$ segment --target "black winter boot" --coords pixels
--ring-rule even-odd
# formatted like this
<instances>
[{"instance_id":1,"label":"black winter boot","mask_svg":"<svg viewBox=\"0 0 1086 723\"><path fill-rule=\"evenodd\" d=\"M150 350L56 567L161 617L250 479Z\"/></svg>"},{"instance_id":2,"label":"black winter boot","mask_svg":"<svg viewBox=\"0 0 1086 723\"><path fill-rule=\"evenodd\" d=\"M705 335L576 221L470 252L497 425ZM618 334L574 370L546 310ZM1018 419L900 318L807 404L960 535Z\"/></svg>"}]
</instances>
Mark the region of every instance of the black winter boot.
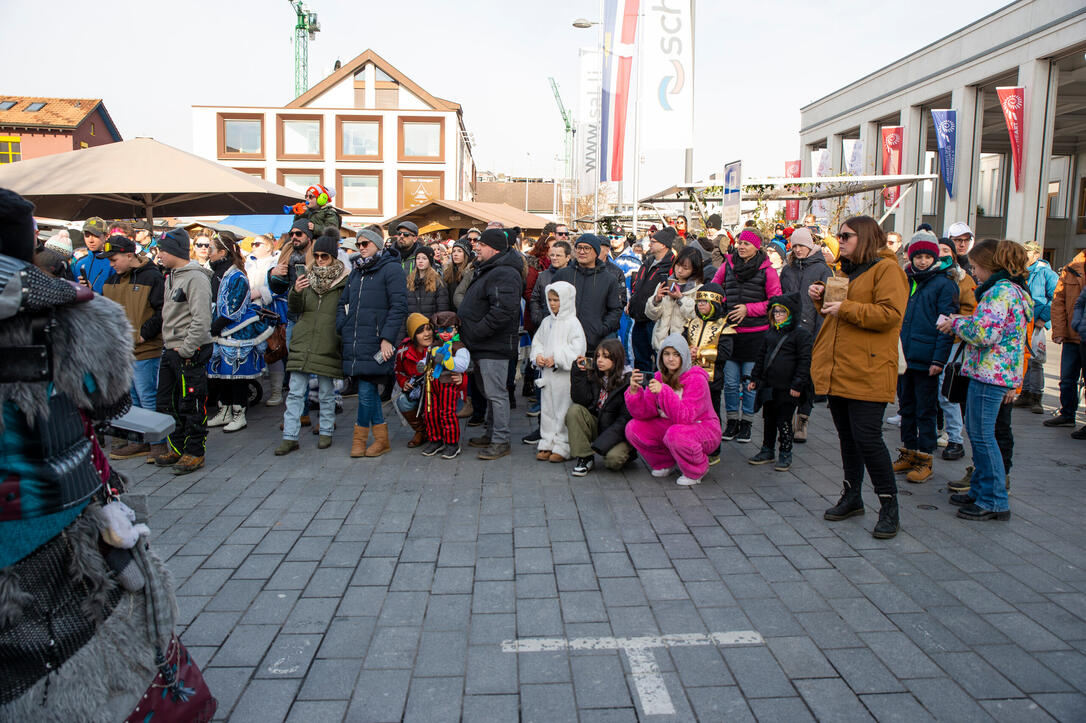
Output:
<instances>
[{"instance_id":1,"label":"black winter boot","mask_svg":"<svg viewBox=\"0 0 1086 723\"><path fill-rule=\"evenodd\" d=\"M880 505L879 519L872 532L873 537L879 539L890 539L896 536L900 528L899 519L899 507L896 495L879 495Z\"/></svg>"},{"instance_id":2,"label":"black winter boot","mask_svg":"<svg viewBox=\"0 0 1086 723\"><path fill-rule=\"evenodd\" d=\"M778 423L779 455L775 468L776 471L785 471L789 470L792 462L793 427L790 419L782 420Z\"/></svg>"},{"instance_id":3,"label":"black winter boot","mask_svg":"<svg viewBox=\"0 0 1086 723\"><path fill-rule=\"evenodd\" d=\"M840 521L856 515L864 515L864 507L861 494L860 484L845 480L842 495L835 506L825 511L824 519L831 521Z\"/></svg>"}]
</instances>

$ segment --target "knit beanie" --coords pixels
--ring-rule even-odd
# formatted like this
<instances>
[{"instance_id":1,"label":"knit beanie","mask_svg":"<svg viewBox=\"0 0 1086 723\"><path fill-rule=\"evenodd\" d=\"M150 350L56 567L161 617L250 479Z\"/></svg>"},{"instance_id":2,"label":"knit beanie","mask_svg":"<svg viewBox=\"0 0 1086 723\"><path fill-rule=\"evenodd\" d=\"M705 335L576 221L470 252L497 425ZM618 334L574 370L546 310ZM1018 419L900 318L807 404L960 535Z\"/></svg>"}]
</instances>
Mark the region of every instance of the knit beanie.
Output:
<instances>
[{"instance_id":1,"label":"knit beanie","mask_svg":"<svg viewBox=\"0 0 1086 723\"><path fill-rule=\"evenodd\" d=\"M927 242L934 245L936 250L933 254L936 258L939 256L938 251L938 237L936 237L934 233L926 230L918 230L910 239L908 244L906 246L906 250L910 252L910 259L911 257L911 248L913 244L919 241Z\"/></svg>"},{"instance_id":2,"label":"knit beanie","mask_svg":"<svg viewBox=\"0 0 1086 723\"><path fill-rule=\"evenodd\" d=\"M296 230L304 232L312 241L313 237L313 232L309 227L309 221L304 218L299 218L294 221L291 228L292 232Z\"/></svg>"},{"instance_id":3,"label":"knit beanie","mask_svg":"<svg viewBox=\"0 0 1086 723\"><path fill-rule=\"evenodd\" d=\"M36 244L35 223L33 217L34 205L15 192L0 188L0 253L27 262L33 261Z\"/></svg>"},{"instance_id":4,"label":"knit beanie","mask_svg":"<svg viewBox=\"0 0 1086 723\"><path fill-rule=\"evenodd\" d=\"M509 247L509 242L505 230L494 228L493 229L487 228L481 235L479 242L500 252L506 251Z\"/></svg>"},{"instance_id":5,"label":"knit beanie","mask_svg":"<svg viewBox=\"0 0 1086 723\"><path fill-rule=\"evenodd\" d=\"M722 218L720 214L711 214L708 218L706 222L706 229L710 228L720 230L722 227Z\"/></svg>"},{"instance_id":6,"label":"knit beanie","mask_svg":"<svg viewBox=\"0 0 1086 723\"><path fill-rule=\"evenodd\" d=\"M673 249L676 240L678 237L674 228L666 225L665 227L653 234L652 233L651 239L656 242Z\"/></svg>"},{"instance_id":7,"label":"knit beanie","mask_svg":"<svg viewBox=\"0 0 1086 723\"><path fill-rule=\"evenodd\" d=\"M740 233L737 240L745 241L753 245L757 249L761 249L763 240L759 234L752 229L747 228Z\"/></svg>"},{"instance_id":8,"label":"knit beanie","mask_svg":"<svg viewBox=\"0 0 1086 723\"><path fill-rule=\"evenodd\" d=\"M468 260L472 259L474 256L474 252L471 246L470 238L466 235L459 238L453 245L454 248L457 247L461 248Z\"/></svg>"},{"instance_id":9,"label":"knit beanie","mask_svg":"<svg viewBox=\"0 0 1086 723\"><path fill-rule=\"evenodd\" d=\"M431 267L434 267L435 263L436 256L434 251L431 247L427 246L421 246L418 250L417 254L421 253L427 256Z\"/></svg>"},{"instance_id":10,"label":"knit beanie","mask_svg":"<svg viewBox=\"0 0 1086 723\"><path fill-rule=\"evenodd\" d=\"M430 323L428 318L424 315L417 312L409 314L406 324L408 339L413 341L416 333L420 327Z\"/></svg>"},{"instance_id":11,"label":"knit beanie","mask_svg":"<svg viewBox=\"0 0 1086 723\"><path fill-rule=\"evenodd\" d=\"M190 239L188 234L185 229L181 227L177 227L162 236L159 242L159 246L160 252L164 252L175 257L186 260L190 260Z\"/></svg>"},{"instance_id":12,"label":"knit beanie","mask_svg":"<svg viewBox=\"0 0 1086 723\"><path fill-rule=\"evenodd\" d=\"M792 232L790 239L790 243L792 247L801 246L805 247L813 251L817 249L817 245L809 229L801 227Z\"/></svg>"},{"instance_id":13,"label":"knit beanie","mask_svg":"<svg viewBox=\"0 0 1086 723\"><path fill-rule=\"evenodd\" d=\"M602 239L597 235L590 233L585 233L576 239L575 245L584 244L589 244L593 249L598 259L602 244Z\"/></svg>"},{"instance_id":14,"label":"knit beanie","mask_svg":"<svg viewBox=\"0 0 1086 723\"><path fill-rule=\"evenodd\" d=\"M334 258L337 257L340 237L338 231L331 234L323 233L314 243L313 249L314 253L326 253L330 255Z\"/></svg>"},{"instance_id":15,"label":"knit beanie","mask_svg":"<svg viewBox=\"0 0 1086 723\"><path fill-rule=\"evenodd\" d=\"M384 243L384 238L378 233L368 228L362 228L356 235L356 240L362 240L364 239L372 243L379 248L383 247Z\"/></svg>"},{"instance_id":16,"label":"knit beanie","mask_svg":"<svg viewBox=\"0 0 1086 723\"><path fill-rule=\"evenodd\" d=\"M73 252L73 248L71 240L67 232L54 234L50 239L45 242L45 247L58 253L66 259L71 259Z\"/></svg>"}]
</instances>

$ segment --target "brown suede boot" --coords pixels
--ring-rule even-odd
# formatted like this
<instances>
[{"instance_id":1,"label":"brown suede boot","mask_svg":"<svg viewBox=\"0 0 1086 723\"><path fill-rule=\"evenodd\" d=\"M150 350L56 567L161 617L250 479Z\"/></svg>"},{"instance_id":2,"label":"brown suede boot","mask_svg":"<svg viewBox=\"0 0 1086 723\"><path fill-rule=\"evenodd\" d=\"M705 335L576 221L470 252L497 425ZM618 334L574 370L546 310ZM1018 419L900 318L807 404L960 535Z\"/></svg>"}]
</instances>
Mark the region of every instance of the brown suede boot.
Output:
<instances>
[{"instance_id":1,"label":"brown suede boot","mask_svg":"<svg viewBox=\"0 0 1086 723\"><path fill-rule=\"evenodd\" d=\"M906 480L911 483L919 483L927 481L933 475L933 455L919 452L913 452L913 466L906 476Z\"/></svg>"},{"instance_id":2,"label":"brown suede boot","mask_svg":"<svg viewBox=\"0 0 1086 723\"><path fill-rule=\"evenodd\" d=\"M184 454L177 463L172 466L173 474L178 475L184 475L195 471L203 467L205 461L203 456L198 457L190 454Z\"/></svg>"},{"instance_id":3,"label":"brown suede boot","mask_svg":"<svg viewBox=\"0 0 1086 723\"><path fill-rule=\"evenodd\" d=\"M382 424L373 425L373 442L365 449L365 457L377 457L382 455L391 450L388 435L388 427L386 422Z\"/></svg>"},{"instance_id":4,"label":"brown suede boot","mask_svg":"<svg viewBox=\"0 0 1086 723\"><path fill-rule=\"evenodd\" d=\"M366 427L355 425L350 453L350 457L355 458L364 457L370 429Z\"/></svg>"},{"instance_id":5,"label":"brown suede boot","mask_svg":"<svg viewBox=\"0 0 1086 723\"><path fill-rule=\"evenodd\" d=\"M165 443L151 444L149 450L146 460L147 464L154 464L157 457L167 452L167 448Z\"/></svg>"},{"instance_id":6,"label":"brown suede boot","mask_svg":"<svg viewBox=\"0 0 1086 723\"><path fill-rule=\"evenodd\" d=\"M161 453L153 458L153 462L160 467L169 467L174 465L180 460L182 455L168 448Z\"/></svg>"},{"instance_id":7,"label":"brown suede boot","mask_svg":"<svg viewBox=\"0 0 1086 723\"><path fill-rule=\"evenodd\" d=\"M910 471L914 465L914 458L915 452L903 448L899 448L899 457L893 462L893 469L896 474L900 474Z\"/></svg>"},{"instance_id":8,"label":"brown suede boot","mask_svg":"<svg viewBox=\"0 0 1086 723\"><path fill-rule=\"evenodd\" d=\"M119 448L113 449L110 453L110 459L117 460L122 460L147 455L151 449L149 444L132 442Z\"/></svg>"}]
</instances>

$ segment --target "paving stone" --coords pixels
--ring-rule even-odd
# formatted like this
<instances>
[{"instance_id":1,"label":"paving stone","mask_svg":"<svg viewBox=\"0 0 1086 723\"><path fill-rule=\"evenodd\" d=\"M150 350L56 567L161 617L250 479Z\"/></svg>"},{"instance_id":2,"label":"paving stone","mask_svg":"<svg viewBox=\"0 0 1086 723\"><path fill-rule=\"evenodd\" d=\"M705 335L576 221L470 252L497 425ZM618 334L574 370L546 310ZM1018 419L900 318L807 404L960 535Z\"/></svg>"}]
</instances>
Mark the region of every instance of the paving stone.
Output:
<instances>
[{"instance_id":1,"label":"paving stone","mask_svg":"<svg viewBox=\"0 0 1086 723\"><path fill-rule=\"evenodd\" d=\"M373 670L363 669L359 675L346 718L347 721L363 723L394 723L402 720L411 676L410 670Z\"/></svg>"},{"instance_id":2,"label":"paving stone","mask_svg":"<svg viewBox=\"0 0 1086 723\"><path fill-rule=\"evenodd\" d=\"M1062 692L1070 691L1070 686L1055 673L1019 647L1012 645L975 646L975 651L1019 688L1027 693Z\"/></svg>"},{"instance_id":3,"label":"paving stone","mask_svg":"<svg viewBox=\"0 0 1086 723\"><path fill-rule=\"evenodd\" d=\"M482 557L477 559L475 567L475 580L500 581L508 581L513 580L515 576L514 569L514 560L510 557Z\"/></svg>"},{"instance_id":4,"label":"paving stone","mask_svg":"<svg viewBox=\"0 0 1086 723\"><path fill-rule=\"evenodd\" d=\"M554 571L558 590L562 591L599 590L593 566L586 564L579 565L572 564L555 566Z\"/></svg>"},{"instance_id":5,"label":"paving stone","mask_svg":"<svg viewBox=\"0 0 1086 723\"><path fill-rule=\"evenodd\" d=\"M429 596L427 592L420 591L412 592L389 592L385 598L378 621L379 626L397 626L420 625L423 621Z\"/></svg>"},{"instance_id":6,"label":"paving stone","mask_svg":"<svg viewBox=\"0 0 1086 723\"><path fill-rule=\"evenodd\" d=\"M413 627L382 627L374 631L365 659L364 667L368 669L411 668L414 662L418 644L420 629Z\"/></svg>"},{"instance_id":7,"label":"paving stone","mask_svg":"<svg viewBox=\"0 0 1086 723\"><path fill-rule=\"evenodd\" d=\"M560 592L561 609L564 620L568 623L593 622L606 622L608 618L600 593L595 591L577 591L573 592Z\"/></svg>"},{"instance_id":8,"label":"paving stone","mask_svg":"<svg viewBox=\"0 0 1086 723\"><path fill-rule=\"evenodd\" d=\"M607 655L594 655L574 656L570 660L577 699L581 708L601 708L632 707L630 695L619 654L614 653Z\"/></svg>"},{"instance_id":9,"label":"paving stone","mask_svg":"<svg viewBox=\"0 0 1086 723\"><path fill-rule=\"evenodd\" d=\"M331 720L340 720L346 712L349 703L346 699L338 701L299 701L294 703L287 718L287 723L307 723L320 720L326 721Z\"/></svg>"},{"instance_id":10,"label":"paving stone","mask_svg":"<svg viewBox=\"0 0 1086 723\"><path fill-rule=\"evenodd\" d=\"M201 669L208 686L218 701L217 717L226 718L234 707L248 683L251 675L251 668L232 668L212 667L205 664Z\"/></svg>"},{"instance_id":11,"label":"paving stone","mask_svg":"<svg viewBox=\"0 0 1086 723\"><path fill-rule=\"evenodd\" d=\"M503 652L500 647L491 645L471 645L466 652L467 674L464 691L468 694L500 694L504 693L515 694L518 690L517 667L510 658L510 653ZM461 655L461 661L465 656Z\"/></svg>"},{"instance_id":12,"label":"paving stone","mask_svg":"<svg viewBox=\"0 0 1086 723\"><path fill-rule=\"evenodd\" d=\"M428 603L424 625L424 630L441 631L468 630L470 619L471 595L431 595Z\"/></svg>"},{"instance_id":13,"label":"paving stone","mask_svg":"<svg viewBox=\"0 0 1086 723\"><path fill-rule=\"evenodd\" d=\"M229 716L231 721L262 723L285 720L300 686L300 681L295 679L271 680L254 679L248 685Z\"/></svg>"},{"instance_id":14,"label":"paving stone","mask_svg":"<svg viewBox=\"0 0 1086 723\"><path fill-rule=\"evenodd\" d=\"M624 552L598 552L592 554L592 560L598 577L623 577L635 575L635 571L628 555Z\"/></svg>"},{"instance_id":15,"label":"paving stone","mask_svg":"<svg viewBox=\"0 0 1086 723\"><path fill-rule=\"evenodd\" d=\"M1080 720L1086 710L1086 695L1078 693L1053 693L1051 694L1037 694L1031 697L1047 712L1057 720L1064 721Z\"/></svg>"},{"instance_id":16,"label":"paving stone","mask_svg":"<svg viewBox=\"0 0 1086 723\"><path fill-rule=\"evenodd\" d=\"M462 704L463 708L462 715L462 723L491 723L497 721L518 721L519 709L519 700L517 695L464 695Z\"/></svg>"},{"instance_id":17,"label":"paving stone","mask_svg":"<svg viewBox=\"0 0 1086 723\"><path fill-rule=\"evenodd\" d=\"M517 665L519 673L519 681L521 685L541 683L564 683L572 681L569 656L566 651L546 651L542 652L525 653L516 655Z\"/></svg>"},{"instance_id":18,"label":"paving stone","mask_svg":"<svg viewBox=\"0 0 1086 723\"><path fill-rule=\"evenodd\" d=\"M334 598L301 598L296 603L283 625L282 631L292 633L310 633L321 634L326 631L338 607L339 601Z\"/></svg>"},{"instance_id":19,"label":"paving stone","mask_svg":"<svg viewBox=\"0 0 1086 723\"><path fill-rule=\"evenodd\" d=\"M334 618L330 624L318 653L318 658L342 658L361 659L367 655L367 649L370 644L374 633L375 618Z\"/></svg>"},{"instance_id":20,"label":"paving stone","mask_svg":"<svg viewBox=\"0 0 1086 723\"><path fill-rule=\"evenodd\" d=\"M722 648L723 655L743 694L747 698L770 697L785 697L794 695L795 691L786 676L772 656L767 648L760 646Z\"/></svg>"},{"instance_id":21,"label":"paving stone","mask_svg":"<svg viewBox=\"0 0 1086 723\"><path fill-rule=\"evenodd\" d=\"M853 691L858 694L872 694L905 691L904 686L868 648L841 648L839 649L828 649L823 651L830 662Z\"/></svg>"},{"instance_id":22,"label":"paving stone","mask_svg":"<svg viewBox=\"0 0 1086 723\"><path fill-rule=\"evenodd\" d=\"M748 702L752 712L759 722L772 723L798 723L815 720L801 697L753 699Z\"/></svg>"},{"instance_id":23,"label":"paving stone","mask_svg":"<svg viewBox=\"0 0 1086 723\"><path fill-rule=\"evenodd\" d=\"M579 541L566 541L552 542L551 549L554 562L556 565L563 564L590 564L592 561L586 542L577 540Z\"/></svg>"},{"instance_id":24,"label":"paving stone","mask_svg":"<svg viewBox=\"0 0 1086 723\"><path fill-rule=\"evenodd\" d=\"M881 722L919 723L935 720L919 703L910 693L897 693L895 694L885 694L863 695L859 698L874 717Z\"/></svg>"},{"instance_id":25,"label":"paving stone","mask_svg":"<svg viewBox=\"0 0 1086 723\"><path fill-rule=\"evenodd\" d=\"M298 700L350 700L362 667L362 658L348 659L318 659L312 661L304 683L298 694Z\"/></svg>"},{"instance_id":26,"label":"paving stone","mask_svg":"<svg viewBox=\"0 0 1086 723\"><path fill-rule=\"evenodd\" d=\"M440 594L471 593L474 585L474 570L470 568L446 568L440 567L435 570L431 591L435 595Z\"/></svg>"},{"instance_id":27,"label":"paving stone","mask_svg":"<svg viewBox=\"0 0 1086 723\"><path fill-rule=\"evenodd\" d=\"M669 656L682 683L686 688L709 686L726 686L736 684L724 661L721 651L715 646L708 645L704 646L671 647L663 654L654 650L657 658Z\"/></svg>"},{"instance_id":28,"label":"paving stone","mask_svg":"<svg viewBox=\"0 0 1086 723\"><path fill-rule=\"evenodd\" d=\"M259 664L278 632L278 625L237 625L219 649L212 662L215 666L224 667L232 667L237 666L254 667ZM284 714L289 706L284 709Z\"/></svg>"},{"instance_id":29,"label":"paving stone","mask_svg":"<svg viewBox=\"0 0 1086 723\"><path fill-rule=\"evenodd\" d=\"M837 673L823 655L808 637L779 637L766 639L767 644L779 664L790 679L826 677L837 677Z\"/></svg>"},{"instance_id":30,"label":"paving stone","mask_svg":"<svg viewBox=\"0 0 1086 723\"><path fill-rule=\"evenodd\" d=\"M477 613L499 613L515 611L515 591L513 582L497 581L476 581L474 589L472 612Z\"/></svg>"},{"instance_id":31,"label":"paving stone","mask_svg":"<svg viewBox=\"0 0 1086 723\"><path fill-rule=\"evenodd\" d=\"M516 632L519 637L548 636L561 636L564 632L561 607L557 598L535 598L518 601Z\"/></svg>"},{"instance_id":32,"label":"paving stone","mask_svg":"<svg viewBox=\"0 0 1086 723\"><path fill-rule=\"evenodd\" d=\"M1055 720L1034 702L1028 699L1011 699L1007 700L983 700L978 702L995 720L1007 723L1024 723L1032 721L1040 721L1049 722Z\"/></svg>"},{"instance_id":33,"label":"paving stone","mask_svg":"<svg viewBox=\"0 0 1086 723\"><path fill-rule=\"evenodd\" d=\"M901 632L866 632L859 635L868 646L897 677L903 679L907 678L934 677L940 674L939 667Z\"/></svg>"},{"instance_id":34,"label":"paving stone","mask_svg":"<svg viewBox=\"0 0 1086 723\"><path fill-rule=\"evenodd\" d=\"M578 717L572 684L555 684L540 684L524 685L520 686L521 718L522 723L577 723Z\"/></svg>"},{"instance_id":35,"label":"paving stone","mask_svg":"<svg viewBox=\"0 0 1086 723\"><path fill-rule=\"evenodd\" d=\"M299 590L265 590L258 595L240 621L245 624L281 624L287 619L299 596Z\"/></svg>"},{"instance_id":36,"label":"paving stone","mask_svg":"<svg viewBox=\"0 0 1086 723\"><path fill-rule=\"evenodd\" d=\"M281 634L275 639L256 672L256 677L273 678L304 678L321 641L321 635Z\"/></svg>"},{"instance_id":37,"label":"paving stone","mask_svg":"<svg viewBox=\"0 0 1086 723\"><path fill-rule=\"evenodd\" d=\"M1065 642L1036 622L1019 612L1001 613L985 615L986 620L1002 632L1016 644L1027 651L1034 652L1061 650L1065 650L1070 647Z\"/></svg>"},{"instance_id":38,"label":"paving stone","mask_svg":"<svg viewBox=\"0 0 1086 723\"><path fill-rule=\"evenodd\" d=\"M496 644L517 637L516 620L516 615L510 613L480 614L472 613L469 631L469 644Z\"/></svg>"},{"instance_id":39,"label":"paving stone","mask_svg":"<svg viewBox=\"0 0 1086 723\"><path fill-rule=\"evenodd\" d=\"M990 721L991 719L979 705L953 681L948 679L916 679L903 682L928 712L938 720L957 721Z\"/></svg>"},{"instance_id":40,"label":"paving stone","mask_svg":"<svg viewBox=\"0 0 1086 723\"><path fill-rule=\"evenodd\" d=\"M821 720L846 721L868 721L872 719L861 702L840 678L797 680L795 686L816 717Z\"/></svg>"},{"instance_id":41,"label":"paving stone","mask_svg":"<svg viewBox=\"0 0 1086 723\"><path fill-rule=\"evenodd\" d=\"M418 656L413 669L414 676L439 677L446 676L463 677L465 670L465 659L467 655L467 630L461 631L424 631L419 642Z\"/></svg>"},{"instance_id":42,"label":"paving stone","mask_svg":"<svg viewBox=\"0 0 1086 723\"><path fill-rule=\"evenodd\" d=\"M723 721L755 721L748 705L749 701L745 700L739 688L732 686L715 686L717 687L693 688L687 691L690 703L699 720L708 721L716 720Z\"/></svg>"},{"instance_id":43,"label":"paving stone","mask_svg":"<svg viewBox=\"0 0 1086 723\"><path fill-rule=\"evenodd\" d=\"M557 597L558 593L557 583L554 574L517 574L516 579L516 595L518 599L526 598Z\"/></svg>"}]
</instances>

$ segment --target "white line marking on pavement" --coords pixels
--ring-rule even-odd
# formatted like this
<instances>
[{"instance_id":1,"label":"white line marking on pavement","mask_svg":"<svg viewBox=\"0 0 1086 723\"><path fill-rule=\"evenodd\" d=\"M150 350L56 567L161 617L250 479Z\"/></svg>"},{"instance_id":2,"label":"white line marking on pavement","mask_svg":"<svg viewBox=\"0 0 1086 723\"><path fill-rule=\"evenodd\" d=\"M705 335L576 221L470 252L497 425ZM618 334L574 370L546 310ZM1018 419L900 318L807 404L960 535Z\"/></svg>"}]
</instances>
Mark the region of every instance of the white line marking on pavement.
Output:
<instances>
[{"instance_id":1,"label":"white line marking on pavement","mask_svg":"<svg viewBox=\"0 0 1086 723\"><path fill-rule=\"evenodd\" d=\"M695 633L624 637L586 637L569 639L557 638L531 638L502 641L502 651L511 653L549 652L567 650L623 650L628 661L644 715L667 715L675 713L674 706L652 651L653 648L710 645L764 645L763 637L757 631L731 631L705 634Z\"/></svg>"}]
</instances>

